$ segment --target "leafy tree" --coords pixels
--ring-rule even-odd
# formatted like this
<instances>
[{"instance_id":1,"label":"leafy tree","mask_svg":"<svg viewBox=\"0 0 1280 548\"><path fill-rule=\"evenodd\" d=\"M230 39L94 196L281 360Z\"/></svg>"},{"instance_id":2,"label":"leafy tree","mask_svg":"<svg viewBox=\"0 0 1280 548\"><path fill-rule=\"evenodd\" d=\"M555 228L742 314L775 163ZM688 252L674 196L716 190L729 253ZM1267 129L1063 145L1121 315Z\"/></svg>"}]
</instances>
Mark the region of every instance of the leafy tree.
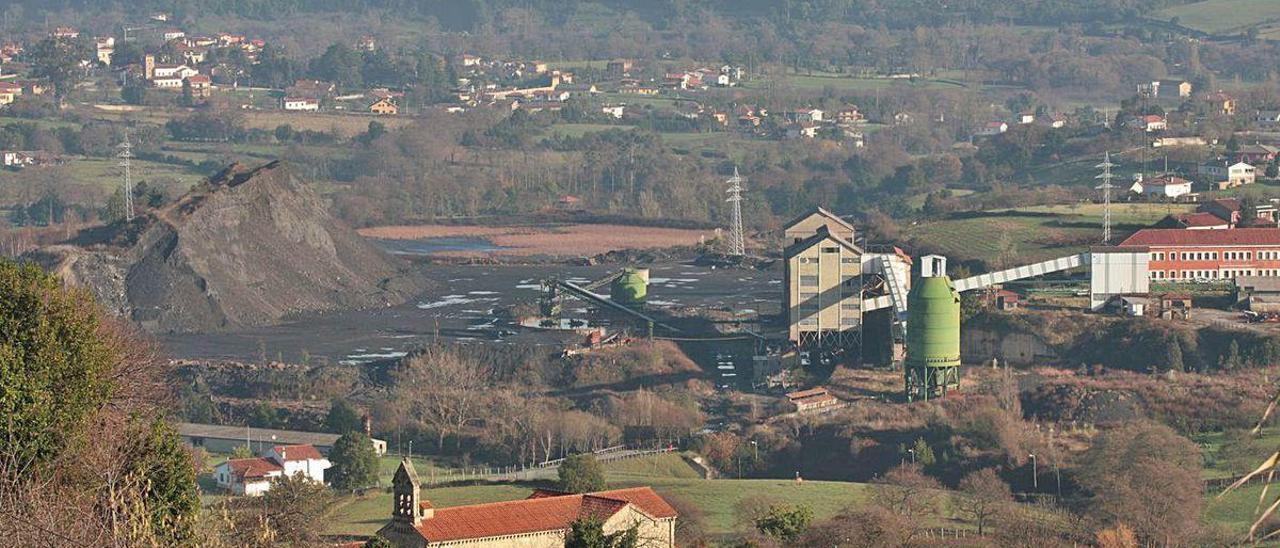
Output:
<instances>
[{"instance_id":1,"label":"leafy tree","mask_svg":"<svg viewBox=\"0 0 1280 548\"><path fill-rule=\"evenodd\" d=\"M923 437L918 437L911 449L915 457L910 459L922 467L928 467L934 465L937 461L936 457L934 452L927 442ZM910 453L904 450L904 457L909 457Z\"/></svg>"},{"instance_id":2,"label":"leafy tree","mask_svg":"<svg viewBox=\"0 0 1280 548\"><path fill-rule=\"evenodd\" d=\"M639 544L638 526L636 526L611 534L603 533L603 522L597 518L586 518L574 521L565 537L565 548L637 548Z\"/></svg>"},{"instance_id":3,"label":"leafy tree","mask_svg":"<svg viewBox=\"0 0 1280 548\"><path fill-rule=\"evenodd\" d=\"M350 432L358 432L363 431L363 422L361 416L356 409L345 400L340 398L335 398L332 402L324 423L326 429L330 432L338 434L344 434Z\"/></svg>"},{"instance_id":4,"label":"leafy tree","mask_svg":"<svg viewBox=\"0 0 1280 548\"><path fill-rule=\"evenodd\" d=\"M375 535L375 536L366 541L362 548L394 548L396 546L382 536Z\"/></svg>"},{"instance_id":5,"label":"leafy tree","mask_svg":"<svg viewBox=\"0 0 1280 548\"><path fill-rule=\"evenodd\" d=\"M173 427L158 418L148 423L135 423L130 434L132 440L124 459L123 476L126 482L133 482L145 496L141 507L146 510L153 530L169 546L191 545L196 538L195 523L201 506L196 483L196 471L192 457Z\"/></svg>"},{"instance_id":6,"label":"leafy tree","mask_svg":"<svg viewBox=\"0 0 1280 548\"><path fill-rule=\"evenodd\" d=\"M954 498L954 507L961 513L967 516L977 525L979 536L983 535L986 525L1008 505L1014 502L1010 488L996 473L993 468L986 468L971 473L964 477L959 484L960 494Z\"/></svg>"},{"instance_id":7,"label":"leafy tree","mask_svg":"<svg viewBox=\"0 0 1280 548\"><path fill-rule=\"evenodd\" d=\"M134 79L125 84L121 89L121 97L124 102L131 105L141 105L145 103L148 89L146 84L140 79Z\"/></svg>"},{"instance_id":8,"label":"leafy tree","mask_svg":"<svg viewBox=\"0 0 1280 548\"><path fill-rule=\"evenodd\" d=\"M0 459L27 468L46 464L83 433L88 418L110 398L114 383L108 374L122 357L121 351L104 336L104 327L96 306L86 291L65 289L59 280L34 266L21 266L8 261L0 261L0 417Z\"/></svg>"},{"instance_id":9,"label":"leafy tree","mask_svg":"<svg viewBox=\"0 0 1280 548\"><path fill-rule=\"evenodd\" d=\"M1167 351L1165 360L1166 370L1175 371L1184 371L1185 369L1181 347L1175 340L1171 344L1167 345Z\"/></svg>"},{"instance_id":10,"label":"leafy tree","mask_svg":"<svg viewBox=\"0 0 1280 548\"><path fill-rule=\"evenodd\" d=\"M349 431L341 436L335 443L328 457L334 465L327 472L330 483L335 489L348 490L368 487L377 484L379 466L375 449L371 439L363 433L356 431Z\"/></svg>"},{"instance_id":11,"label":"leafy tree","mask_svg":"<svg viewBox=\"0 0 1280 548\"><path fill-rule=\"evenodd\" d=\"M255 456L253 450L247 445L237 445L233 450L231 456L232 459L236 459L251 458Z\"/></svg>"},{"instance_id":12,"label":"leafy tree","mask_svg":"<svg viewBox=\"0 0 1280 548\"><path fill-rule=\"evenodd\" d=\"M795 543L805 532L813 519L813 512L809 507L802 505L794 507L784 504L772 507L769 511L755 522L756 527L761 533L790 545Z\"/></svg>"},{"instance_id":13,"label":"leafy tree","mask_svg":"<svg viewBox=\"0 0 1280 548\"><path fill-rule=\"evenodd\" d=\"M592 454L579 454L566 457L558 469L559 485L561 490L574 493L583 493L604 490L606 486L604 471L597 459Z\"/></svg>"},{"instance_id":14,"label":"leafy tree","mask_svg":"<svg viewBox=\"0 0 1280 548\"><path fill-rule=\"evenodd\" d=\"M49 37L38 42L27 51L33 63L33 75L48 80L53 88L55 96L61 101L67 94L86 74L79 64L83 60L94 59L96 56L86 37L70 39Z\"/></svg>"}]
</instances>

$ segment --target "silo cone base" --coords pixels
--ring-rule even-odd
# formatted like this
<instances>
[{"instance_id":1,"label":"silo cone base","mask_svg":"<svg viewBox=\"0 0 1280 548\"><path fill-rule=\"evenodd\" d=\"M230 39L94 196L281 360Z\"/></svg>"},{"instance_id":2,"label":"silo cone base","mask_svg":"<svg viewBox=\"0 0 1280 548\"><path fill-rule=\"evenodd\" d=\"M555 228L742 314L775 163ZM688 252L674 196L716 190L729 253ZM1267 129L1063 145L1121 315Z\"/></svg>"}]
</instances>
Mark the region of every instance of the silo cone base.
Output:
<instances>
[{"instance_id":1,"label":"silo cone base","mask_svg":"<svg viewBox=\"0 0 1280 548\"><path fill-rule=\"evenodd\" d=\"M960 378L960 371L958 366L930 367L908 365L905 369L905 394L908 402L917 401L924 401L944 397L948 392L959 388Z\"/></svg>"}]
</instances>

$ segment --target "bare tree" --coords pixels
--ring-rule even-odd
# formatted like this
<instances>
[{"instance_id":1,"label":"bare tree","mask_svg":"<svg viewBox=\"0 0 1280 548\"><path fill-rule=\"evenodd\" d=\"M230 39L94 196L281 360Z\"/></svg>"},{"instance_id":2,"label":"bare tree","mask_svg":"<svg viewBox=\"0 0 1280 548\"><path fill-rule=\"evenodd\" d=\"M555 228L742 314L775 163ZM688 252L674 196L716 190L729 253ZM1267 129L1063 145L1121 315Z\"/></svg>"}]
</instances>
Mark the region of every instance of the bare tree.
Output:
<instances>
[{"instance_id":1,"label":"bare tree","mask_svg":"<svg viewBox=\"0 0 1280 548\"><path fill-rule=\"evenodd\" d=\"M408 405L414 418L432 427L438 435L438 446L442 447L445 437L451 433L457 433L476 419L483 402L489 395L487 390L492 382L492 374L487 366L455 350L439 346L433 346L408 361L397 374L396 384L400 399Z\"/></svg>"},{"instance_id":2,"label":"bare tree","mask_svg":"<svg viewBox=\"0 0 1280 548\"><path fill-rule=\"evenodd\" d=\"M979 536L983 535L987 524L1013 501L1010 488L996 473L993 468L986 468L971 473L964 477L959 485L960 493L953 497L953 505L960 513L969 517L977 526Z\"/></svg>"},{"instance_id":3,"label":"bare tree","mask_svg":"<svg viewBox=\"0 0 1280 548\"><path fill-rule=\"evenodd\" d=\"M942 488L940 483L923 473L918 465L908 464L892 469L882 477L877 479L872 496L872 501L896 513L913 518L917 518L935 514L938 509L938 495Z\"/></svg>"}]
</instances>

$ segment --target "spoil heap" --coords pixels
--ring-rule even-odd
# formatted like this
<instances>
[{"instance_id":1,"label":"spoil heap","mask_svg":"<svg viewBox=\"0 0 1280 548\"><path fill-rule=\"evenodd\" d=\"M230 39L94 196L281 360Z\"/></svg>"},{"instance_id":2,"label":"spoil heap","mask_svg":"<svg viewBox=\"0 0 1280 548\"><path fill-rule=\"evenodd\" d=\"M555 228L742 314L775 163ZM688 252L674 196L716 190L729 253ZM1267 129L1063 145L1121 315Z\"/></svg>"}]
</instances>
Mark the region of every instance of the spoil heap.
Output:
<instances>
[{"instance_id":1,"label":"spoil heap","mask_svg":"<svg viewBox=\"0 0 1280 548\"><path fill-rule=\"evenodd\" d=\"M423 282L407 270L405 265L373 246L330 216L324 202L279 161L251 169L236 163L166 208L147 213L144 218L120 229L133 234L110 236L111 245L56 246L33 254L30 258L61 274L68 282L89 287L105 306L155 332L213 331L273 324L294 315L332 310L390 306L407 300L421 291Z\"/></svg>"}]
</instances>

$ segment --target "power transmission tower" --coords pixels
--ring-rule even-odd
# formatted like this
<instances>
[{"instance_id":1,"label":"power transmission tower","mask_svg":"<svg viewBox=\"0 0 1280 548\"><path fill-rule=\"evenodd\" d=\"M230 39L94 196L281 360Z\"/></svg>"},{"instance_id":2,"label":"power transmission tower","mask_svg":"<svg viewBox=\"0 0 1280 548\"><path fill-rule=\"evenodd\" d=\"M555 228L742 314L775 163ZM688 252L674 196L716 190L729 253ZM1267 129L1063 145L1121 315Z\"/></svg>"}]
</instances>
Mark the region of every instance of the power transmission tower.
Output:
<instances>
[{"instance_id":1,"label":"power transmission tower","mask_svg":"<svg viewBox=\"0 0 1280 548\"><path fill-rule=\"evenodd\" d=\"M728 190L729 196L726 201L732 204L732 215L729 238L729 254L736 256L745 256L745 242L742 217L741 204L744 178L739 175L737 167L735 167L734 176L727 181L730 185Z\"/></svg>"},{"instance_id":2,"label":"power transmission tower","mask_svg":"<svg viewBox=\"0 0 1280 548\"><path fill-rule=\"evenodd\" d=\"M118 145L118 149L117 156L120 160L119 166L123 168L124 184L123 192L124 194L124 210L126 221L132 221L134 215L133 192L133 186L131 178L131 160L134 156L132 152L132 147L129 137L127 128L126 127L123 142Z\"/></svg>"},{"instance_id":3,"label":"power transmission tower","mask_svg":"<svg viewBox=\"0 0 1280 548\"><path fill-rule=\"evenodd\" d=\"M1109 243L1112 237L1111 201L1112 189L1115 188L1111 183L1113 175L1110 169L1116 165L1109 161L1109 152L1105 152L1104 162L1094 167L1103 169L1103 173L1097 176L1096 179L1100 179L1104 182L1095 188L1103 191L1104 203L1103 234L1103 244Z\"/></svg>"}]
</instances>

